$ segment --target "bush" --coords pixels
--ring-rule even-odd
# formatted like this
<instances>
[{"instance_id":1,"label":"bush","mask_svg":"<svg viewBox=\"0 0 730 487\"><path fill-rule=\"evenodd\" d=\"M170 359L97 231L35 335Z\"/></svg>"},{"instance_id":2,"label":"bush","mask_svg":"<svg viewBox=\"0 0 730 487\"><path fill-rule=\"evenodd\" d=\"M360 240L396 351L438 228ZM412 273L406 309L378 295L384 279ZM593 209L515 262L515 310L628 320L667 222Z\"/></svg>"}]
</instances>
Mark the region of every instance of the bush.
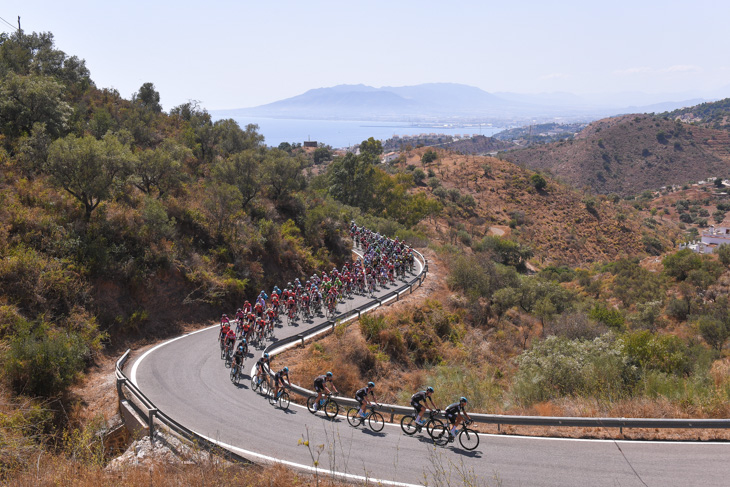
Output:
<instances>
[{"instance_id":1,"label":"bush","mask_svg":"<svg viewBox=\"0 0 730 487\"><path fill-rule=\"evenodd\" d=\"M670 316L681 321L686 320L689 314L690 310L689 304L687 301L673 298L668 302L666 309L666 313Z\"/></svg>"},{"instance_id":2,"label":"bush","mask_svg":"<svg viewBox=\"0 0 730 487\"><path fill-rule=\"evenodd\" d=\"M554 336L533 344L530 350L523 353L517 360L519 367L515 377L512 391L517 401L524 405L567 396L589 396L604 399L615 400L628 394L637 377L622 352L622 347L612 334L607 334L591 341L575 340Z\"/></svg>"},{"instance_id":3,"label":"bush","mask_svg":"<svg viewBox=\"0 0 730 487\"><path fill-rule=\"evenodd\" d=\"M722 263L722 264L726 266L730 266L730 245L726 244L722 244L715 251L718 255L719 259Z\"/></svg>"},{"instance_id":4,"label":"bush","mask_svg":"<svg viewBox=\"0 0 730 487\"><path fill-rule=\"evenodd\" d=\"M3 363L5 371L16 393L30 394L35 396L52 397L62 393L71 385L82 371L91 350L78 334L51 329L47 324L33 325L25 323L10 341L8 349L3 355Z\"/></svg>"},{"instance_id":5,"label":"bush","mask_svg":"<svg viewBox=\"0 0 730 487\"><path fill-rule=\"evenodd\" d=\"M543 176L539 174L536 173L531 176L530 181L532 185L535 189L539 191L543 189L547 186L547 182Z\"/></svg>"},{"instance_id":6,"label":"bush","mask_svg":"<svg viewBox=\"0 0 730 487\"><path fill-rule=\"evenodd\" d=\"M631 363L644 370L656 370L667 374L682 375L688 375L691 371L692 364L690 359L688 347L681 339L673 335L657 334L646 330L623 334L621 338L624 349Z\"/></svg>"},{"instance_id":7,"label":"bush","mask_svg":"<svg viewBox=\"0 0 730 487\"><path fill-rule=\"evenodd\" d=\"M428 164L438 159L438 154L434 151L429 149L423 154L421 158L421 162L424 164Z\"/></svg>"},{"instance_id":8,"label":"bush","mask_svg":"<svg viewBox=\"0 0 730 487\"><path fill-rule=\"evenodd\" d=\"M424 181L426 177L426 173L421 169L420 168L416 168L413 172L413 178L414 182L416 185L420 185Z\"/></svg>"},{"instance_id":9,"label":"bush","mask_svg":"<svg viewBox=\"0 0 730 487\"><path fill-rule=\"evenodd\" d=\"M591 340L596 338L607 332L608 328L603 324L590 319L585 312L564 312L546 325L546 334L564 337L572 340L576 339Z\"/></svg>"},{"instance_id":10,"label":"bush","mask_svg":"<svg viewBox=\"0 0 730 487\"><path fill-rule=\"evenodd\" d=\"M605 305L597 304L587 313L589 318L605 325L615 330L622 330L625 325L625 320L623 315L619 309L608 309Z\"/></svg>"}]
</instances>

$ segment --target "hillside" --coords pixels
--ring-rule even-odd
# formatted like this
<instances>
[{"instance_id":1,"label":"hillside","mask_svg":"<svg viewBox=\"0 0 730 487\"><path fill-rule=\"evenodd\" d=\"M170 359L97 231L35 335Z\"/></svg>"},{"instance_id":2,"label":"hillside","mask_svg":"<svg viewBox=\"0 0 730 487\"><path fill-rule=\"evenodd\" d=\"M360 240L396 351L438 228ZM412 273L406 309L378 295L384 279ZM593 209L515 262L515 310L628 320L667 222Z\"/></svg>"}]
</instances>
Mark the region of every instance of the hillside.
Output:
<instances>
[{"instance_id":1,"label":"hillside","mask_svg":"<svg viewBox=\"0 0 730 487\"><path fill-rule=\"evenodd\" d=\"M714 176L727 176L730 159L730 136L728 132L690 125L665 118L648 115L627 115L593 122L572 139L506 153L502 156L507 160L534 170L544 171L578 188L588 187L597 193L608 194L632 195L670 185L680 185Z\"/></svg>"},{"instance_id":2,"label":"hillside","mask_svg":"<svg viewBox=\"0 0 730 487\"><path fill-rule=\"evenodd\" d=\"M464 155L438 150L438 159L425 165L421 160L427 149L423 148L408 153L406 162L401 164L403 169L420 170L433 176L415 190L437 196L446 207L440 216L422 223L438 236L439 240L452 243L477 240L488 234L505 234L532 249L537 265L560 264L579 265L626 256L656 253L673 246L671 239L677 234L676 225L660 223L656 228L647 227L636 211L624 202L584 194L556 181L549 181L544 189L537 190L532 182L533 172L496 158Z\"/></svg>"},{"instance_id":3,"label":"hillside","mask_svg":"<svg viewBox=\"0 0 730 487\"><path fill-rule=\"evenodd\" d=\"M704 103L691 107L679 109L662 114L662 116L699 126L721 130L726 130L730 129L730 98L726 98L715 102Z\"/></svg>"}]
</instances>

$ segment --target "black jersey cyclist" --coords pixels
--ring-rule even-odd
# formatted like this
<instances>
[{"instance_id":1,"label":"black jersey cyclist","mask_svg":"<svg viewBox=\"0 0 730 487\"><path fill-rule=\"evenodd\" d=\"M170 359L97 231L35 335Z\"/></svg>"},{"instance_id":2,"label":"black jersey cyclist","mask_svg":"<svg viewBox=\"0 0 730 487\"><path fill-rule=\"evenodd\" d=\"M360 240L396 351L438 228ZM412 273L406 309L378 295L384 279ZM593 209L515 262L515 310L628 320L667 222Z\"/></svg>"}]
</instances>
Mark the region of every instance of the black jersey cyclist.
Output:
<instances>
[{"instance_id":1,"label":"black jersey cyclist","mask_svg":"<svg viewBox=\"0 0 730 487\"><path fill-rule=\"evenodd\" d=\"M426 408L425 404L427 400L431 403L433 409L438 409L435 405L431 397L435 389L429 386L426 390L420 391L412 395L411 400L411 406L415 408L416 413L416 417L415 419L418 424L422 425L426 422L422 418Z\"/></svg>"},{"instance_id":2,"label":"black jersey cyclist","mask_svg":"<svg viewBox=\"0 0 730 487\"><path fill-rule=\"evenodd\" d=\"M285 384L291 388L291 385L288 373L289 373L288 367L285 367L279 371L275 373L274 377L275 387L274 393L274 397L277 399L280 388L280 383L282 388Z\"/></svg>"},{"instance_id":3,"label":"black jersey cyclist","mask_svg":"<svg viewBox=\"0 0 730 487\"><path fill-rule=\"evenodd\" d=\"M468 401L466 397L461 397L459 402L451 404L444 410L445 417L448 419L452 426L449 441L453 441L457 431L458 426L459 426L465 417L468 421L471 419L464 409Z\"/></svg>"},{"instance_id":4,"label":"black jersey cyclist","mask_svg":"<svg viewBox=\"0 0 730 487\"><path fill-rule=\"evenodd\" d=\"M373 390L375 385L373 381L368 382L367 386L356 391L354 398L358 401L360 408L359 415L364 418L367 416L365 410L368 405L372 404L367 397L368 395L372 396L373 400L378 401Z\"/></svg>"},{"instance_id":5,"label":"black jersey cyclist","mask_svg":"<svg viewBox=\"0 0 730 487\"><path fill-rule=\"evenodd\" d=\"M324 375L317 376L314 380L314 390L318 393L317 400L314 405L315 412L318 408L321 400L324 394L331 394L331 391L327 384L329 381L330 387L335 391L333 392L338 393L337 389L333 382L333 376L332 372L328 372Z\"/></svg>"},{"instance_id":6,"label":"black jersey cyclist","mask_svg":"<svg viewBox=\"0 0 730 487\"><path fill-rule=\"evenodd\" d=\"M256 363L255 368L255 375L260 382L265 372L264 365L269 366L270 364L269 357L269 353L264 353L262 357L260 357Z\"/></svg>"},{"instance_id":7,"label":"black jersey cyclist","mask_svg":"<svg viewBox=\"0 0 730 487\"><path fill-rule=\"evenodd\" d=\"M242 366L244 359L245 355L244 346L243 344L239 344L238 348L236 350L233 355L233 358L235 366L240 367Z\"/></svg>"}]
</instances>

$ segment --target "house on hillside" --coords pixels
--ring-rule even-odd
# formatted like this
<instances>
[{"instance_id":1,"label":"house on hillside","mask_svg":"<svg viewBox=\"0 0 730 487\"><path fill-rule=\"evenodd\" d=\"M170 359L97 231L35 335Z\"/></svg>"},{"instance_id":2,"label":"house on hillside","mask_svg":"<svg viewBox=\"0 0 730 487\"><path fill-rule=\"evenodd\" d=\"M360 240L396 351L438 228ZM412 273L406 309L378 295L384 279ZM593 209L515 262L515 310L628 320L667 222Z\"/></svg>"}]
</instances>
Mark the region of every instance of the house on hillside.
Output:
<instances>
[{"instance_id":1,"label":"house on hillside","mask_svg":"<svg viewBox=\"0 0 730 487\"><path fill-rule=\"evenodd\" d=\"M710 254L714 252L720 245L725 244L730 245L730 228L726 227L716 227L712 226L707 230L703 230L701 234L701 240L679 245L680 250L687 248L697 253Z\"/></svg>"},{"instance_id":2,"label":"house on hillside","mask_svg":"<svg viewBox=\"0 0 730 487\"><path fill-rule=\"evenodd\" d=\"M395 160L401 155L397 152L388 152L381 157L381 163L389 163Z\"/></svg>"}]
</instances>

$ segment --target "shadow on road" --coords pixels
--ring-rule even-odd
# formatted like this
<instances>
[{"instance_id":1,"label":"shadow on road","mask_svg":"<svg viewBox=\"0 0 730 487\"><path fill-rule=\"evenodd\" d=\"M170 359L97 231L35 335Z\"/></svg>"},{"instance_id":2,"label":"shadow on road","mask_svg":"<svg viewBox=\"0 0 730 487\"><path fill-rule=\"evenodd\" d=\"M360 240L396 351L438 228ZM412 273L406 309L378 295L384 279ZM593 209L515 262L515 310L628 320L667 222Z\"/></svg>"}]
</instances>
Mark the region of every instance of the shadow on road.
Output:
<instances>
[{"instance_id":1,"label":"shadow on road","mask_svg":"<svg viewBox=\"0 0 730 487\"><path fill-rule=\"evenodd\" d=\"M381 432L375 432L368 428L366 429L364 428L360 431L364 434L374 437L385 437L386 435L385 433Z\"/></svg>"}]
</instances>

